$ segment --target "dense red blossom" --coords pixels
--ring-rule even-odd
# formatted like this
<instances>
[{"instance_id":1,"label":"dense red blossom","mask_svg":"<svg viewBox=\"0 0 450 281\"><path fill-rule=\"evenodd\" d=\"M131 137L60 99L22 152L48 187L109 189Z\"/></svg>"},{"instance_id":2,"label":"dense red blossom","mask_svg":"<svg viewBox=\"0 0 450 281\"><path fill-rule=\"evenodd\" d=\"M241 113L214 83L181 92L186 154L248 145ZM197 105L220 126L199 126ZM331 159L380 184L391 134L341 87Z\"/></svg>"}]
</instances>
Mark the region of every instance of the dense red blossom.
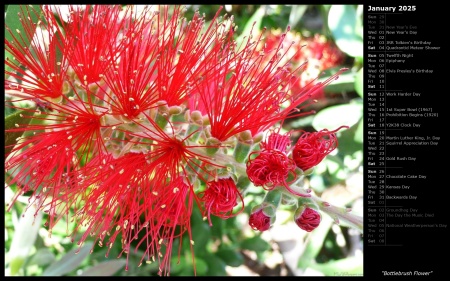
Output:
<instances>
[{"instance_id":1,"label":"dense red blossom","mask_svg":"<svg viewBox=\"0 0 450 281\"><path fill-rule=\"evenodd\" d=\"M312 60L316 60L315 65L322 71L337 66L343 62L345 58L345 54L336 46L332 40L328 39L324 35L315 34L314 36L305 38L301 41L301 45L306 45L299 54L302 56L297 59L308 61L309 64Z\"/></svg>"},{"instance_id":2,"label":"dense red blossom","mask_svg":"<svg viewBox=\"0 0 450 281\"><path fill-rule=\"evenodd\" d=\"M235 216L243 211L244 204L242 196L239 191L233 179L231 178L227 178L223 179L219 179L216 181L211 181L207 183L207 189L204 191L199 193L200 200L204 202L205 207L205 211L210 225L212 225L211 218L211 214L212 214L221 218L229 218ZM237 212L233 212L234 207L239 204L241 204L241 208Z\"/></svg>"},{"instance_id":3,"label":"dense red blossom","mask_svg":"<svg viewBox=\"0 0 450 281\"><path fill-rule=\"evenodd\" d=\"M291 144L290 136L290 132L289 132L285 134L280 134L277 132L272 132L268 137L266 141L261 142L261 149L264 150L278 150L282 152L286 153L288 148Z\"/></svg>"},{"instance_id":4,"label":"dense red blossom","mask_svg":"<svg viewBox=\"0 0 450 281\"><path fill-rule=\"evenodd\" d=\"M46 122L58 120L58 123L50 124L32 124L25 128L21 127L9 130L13 132L26 132L18 143L7 156L5 163L5 168L8 172L6 180L10 185L15 184L23 188L16 193L16 197L30 191L32 192L31 197L38 208L55 209L56 202L67 200L68 193L65 189L72 189L74 180L76 182L81 180L73 177L74 170L79 166L81 161L88 161L88 151L102 151L102 146L98 141L101 115L96 114L92 109L75 103L71 103L62 108L57 107L57 110L47 114L47 117L35 117L36 120L42 119ZM51 198L54 202L48 203L47 198ZM78 151L82 156L77 156Z\"/></svg>"},{"instance_id":5,"label":"dense red blossom","mask_svg":"<svg viewBox=\"0 0 450 281\"><path fill-rule=\"evenodd\" d=\"M259 43L263 40L261 35L253 41L248 40L241 49L235 48L228 50L224 48L222 52L228 51L228 55L219 52L216 57L211 58L216 60L215 67L202 76L204 83L200 83L195 89L199 94L195 104L200 104L199 109L208 116L211 127L211 135L221 141L225 140L238 133L248 130L254 135L269 128L278 122L288 117L297 117L310 113L298 111L297 107L310 99L313 94L333 81L344 69L325 81L308 87L300 91L293 92L291 88L297 83L300 68L290 69L288 52L292 49L295 42L289 43L284 42L284 33L278 43L272 48L260 48ZM286 102L290 103L285 107L281 106Z\"/></svg>"},{"instance_id":6,"label":"dense red blossom","mask_svg":"<svg viewBox=\"0 0 450 281\"><path fill-rule=\"evenodd\" d=\"M22 13L18 14L26 34L20 33L16 30L12 30L5 24L5 31L12 35L13 41L8 41L5 37L5 50L13 56L14 60L5 60L5 65L9 66L12 70L11 71L5 70L5 75L11 77L5 81L5 89L17 90L33 96L36 98L60 98L63 91L63 86L68 67L67 58L65 54L65 41L62 30L57 23L55 16L49 8L44 6L42 11L45 15L45 22L41 21L34 23L29 19L39 19L39 13L27 5L21 7ZM46 41L48 42L47 47L42 43ZM23 82L21 84L17 83L16 79Z\"/></svg>"},{"instance_id":7,"label":"dense red blossom","mask_svg":"<svg viewBox=\"0 0 450 281\"><path fill-rule=\"evenodd\" d=\"M270 190L279 185L288 185L286 182L289 174L294 175L296 166L293 160L284 153L277 150L261 150L263 151L253 152L259 154L253 160L250 156L247 165L247 174L250 181L257 186L261 186L266 189Z\"/></svg>"},{"instance_id":8,"label":"dense red blossom","mask_svg":"<svg viewBox=\"0 0 450 281\"><path fill-rule=\"evenodd\" d=\"M126 15L129 10L124 9L124 12L120 6L96 5L88 5L82 10L69 5L69 17L67 21L62 21L63 27L65 31L66 44L65 51L71 67L84 87L101 79L102 74L110 67L114 57L120 55L126 45L126 40L120 40L120 35L126 25L127 21ZM60 10L57 6L53 9L59 14L59 18L63 18Z\"/></svg>"},{"instance_id":9,"label":"dense red blossom","mask_svg":"<svg viewBox=\"0 0 450 281\"><path fill-rule=\"evenodd\" d=\"M338 146L338 142L337 137L335 133L339 130L347 126L343 126L333 131L328 131L326 128L318 132L304 132L300 137L294 147L292 154L292 156L297 166L304 171L305 171L317 165L330 153Z\"/></svg>"}]
</instances>

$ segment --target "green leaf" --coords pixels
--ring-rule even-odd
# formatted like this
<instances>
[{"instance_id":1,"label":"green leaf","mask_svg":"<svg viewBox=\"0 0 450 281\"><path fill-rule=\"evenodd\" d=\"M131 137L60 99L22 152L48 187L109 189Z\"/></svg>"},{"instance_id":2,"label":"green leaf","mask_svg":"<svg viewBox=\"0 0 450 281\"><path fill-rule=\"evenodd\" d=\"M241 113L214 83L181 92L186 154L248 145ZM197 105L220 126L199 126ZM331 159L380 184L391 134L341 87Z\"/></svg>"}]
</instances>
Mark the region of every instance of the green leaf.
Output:
<instances>
[{"instance_id":1,"label":"green leaf","mask_svg":"<svg viewBox=\"0 0 450 281\"><path fill-rule=\"evenodd\" d=\"M270 246L268 242L263 239L259 236L253 236L255 237L247 238L241 242L241 248L251 250L257 252L262 252L270 249Z\"/></svg>"},{"instance_id":2,"label":"green leaf","mask_svg":"<svg viewBox=\"0 0 450 281\"><path fill-rule=\"evenodd\" d=\"M28 37L29 36L25 36L26 32L21 22L20 22L18 14L22 14L22 9L26 10L26 8L21 5L8 5L6 9L5 18L5 26L8 26L12 33L16 36L18 35L17 30L21 33L24 40L23 44L24 44L28 47L30 43ZM35 10L37 13L31 12L30 13L31 22L36 23L38 20L38 16L35 14L41 15L42 13L40 5L31 5L31 11ZM5 40L13 41L13 37L9 31L5 28ZM5 60L13 60L13 55L5 49ZM5 71L13 71L9 66L5 64ZM36 26L33 26L35 30ZM32 32L34 33L34 29Z\"/></svg>"},{"instance_id":3,"label":"green leaf","mask_svg":"<svg viewBox=\"0 0 450 281\"><path fill-rule=\"evenodd\" d=\"M47 248L41 248L36 251L36 252L31 258L27 264L27 266L34 265L38 265L36 266L42 267L54 262L55 260L55 254Z\"/></svg>"},{"instance_id":4,"label":"green leaf","mask_svg":"<svg viewBox=\"0 0 450 281\"><path fill-rule=\"evenodd\" d=\"M331 106L320 111L316 114L312 123L313 127L318 131L324 129L332 130L336 129L341 126L345 125L351 127L359 121L363 115L363 106L361 103L353 102L353 103Z\"/></svg>"},{"instance_id":5,"label":"green leaf","mask_svg":"<svg viewBox=\"0 0 450 281\"><path fill-rule=\"evenodd\" d=\"M293 121L290 121L290 126L295 129L295 128L299 128L311 126L312 122L314 118L314 116L313 115L309 115L301 118L291 119L289 119Z\"/></svg>"},{"instance_id":6,"label":"green leaf","mask_svg":"<svg viewBox=\"0 0 450 281\"><path fill-rule=\"evenodd\" d=\"M355 32L359 37L363 38L364 30L363 26L364 18L364 5L358 5L356 9L356 21Z\"/></svg>"},{"instance_id":7,"label":"green leaf","mask_svg":"<svg viewBox=\"0 0 450 281\"><path fill-rule=\"evenodd\" d=\"M289 21L288 25L292 27L296 26L297 24L301 19L308 7L308 5L292 5L291 11L289 17Z\"/></svg>"},{"instance_id":8,"label":"green leaf","mask_svg":"<svg viewBox=\"0 0 450 281\"><path fill-rule=\"evenodd\" d=\"M329 174L336 178L341 180L345 180L348 176L348 173L343 169L344 165L343 161L337 156L333 155L328 155L324 161L327 167Z\"/></svg>"},{"instance_id":9,"label":"green leaf","mask_svg":"<svg viewBox=\"0 0 450 281\"><path fill-rule=\"evenodd\" d=\"M359 96L362 98L364 97L364 71L362 67L357 73L355 79L355 89Z\"/></svg>"},{"instance_id":10,"label":"green leaf","mask_svg":"<svg viewBox=\"0 0 450 281\"><path fill-rule=\"evenodd\" d=\"M191 217L192 232L192 236L195 244L193 245L194 251L204 251L208 243L211 239L211 228L208 224L207 221L203 221L202 217L198 208L195 208ZM187 241L189 242L184 245L190 245L190 241Z\"/></svg>"},{"instance_id":11,"label":"green leaf","mask_svg":"<svg viewBox=\"0 0 450 281\"><path fill-rule=\"evenodd\" d=\"M31 117L34 115L34 109L29 110L24 110L18 111L6 117L5 118L5 155L9 154L12 149L16 143L17 138L22 136L23 132L24 131L6 132L6 131L11 129L16 128L16 124L20 126L20 127L24 127L28 125L32 119Z\"/></svg>"},{"instance_id":12,"label":"green leaf","mask_svg":"<svg viewBox=\"0 0 450 281\"><path fill-rule=\"evenodd\" d=\"M260 31L262 21L265 14L265 6L261 5L258 9L248 20L241 34L237 39L236 37L236 42L238 47L241 46L242 48L245 46L245 42L243 41L247 41L249 36L252 34L256 34Z\"/></svg>"},{"instance_id":13,"label":"green leaf","mask_svg":"<svg viewBox=\"0 0 450 281\"><path fill-rule=\"evenodd\" d=\"M354 141L358 143L362 144L364 140L364 126L363 119L361 119L358 124L357 127L354 138Z\"/></svg>"},{"instance_id":14,"label":"green leaf","mask_svg":"<svg viewBox=\"0 0 450 281\"><path fill-rule=\"evenodd\" d=\"M17 274L21 268L25 261L25 258L21 257L16 257L12 259L9 265L10 269L10 274L13 276Z\"/></svg>"},{"instance_id":15,"label":"green leaf","mask_svg":"<svg viewBox=\"0 0 450 281\"><path fill-rule=\"evenodd\" d=\"M318 193L322 193L327 187L325 183L324 179L322 175L314 174L313 173L310 177L310 185L314 191L315 191Z\"/></svg>"},{"instance_id":16,"label":"green leaf","mask_svg":"<svg viewBox=\"0 0 450 281\"><path fill-rule=\"evenodd\" d=\"M175 276L179 275L179 273L185 270L185 267L189 267L188 264L189 262L190 264L190 260L186 260L184 256L180 256L178 259L178 256L172 256L171 259L170 273L173 277L175 274ZM178 245L172 245L175 246L172 248L177 248ZM154 264L158 264L156 263L151 263Z\"/></svg>"},{"instance_id":17,"label":"green leaf","mask_svg":"<svg viewBox=\"0 0 450 281\"><path fill-rule=\"evenodd\" d=\"M224 249L219 249L216 254L219 257L228 265L233 267L237 267L243 264L244 262L244 258L242 254L238 251L230 248L222 248Z\"/></svg>"},{"instance_id":18,"label":"green leaf","mask_svg":"<svg viewBox=\"0 0 450 281\"><path fill-rule=\"evenodd\" d=\"M78 247L68 252L59 260L50 265L42 274L42 276L63 276L63 275L71 272L80 266L80 265L89 254L93 244L92 242L87 242L79 249Z\"/></svg>"},{"instance_id":19,"label":"green leaf","mask_svg":"<svg viewBox=\"0 0 450 281\"><path fill-rule=\"evenodd\" d=\"M18 110L12 106L14 104L10 101L12 101L12 97L8 96L5 96L5 107L4 116L6 117L12 114Z\"/></svg>"},{"instance_id":20,"label":"green leaf","mask_svg":"<svg viewBox=\"0 0 450 281\"><path fill-rule=\"evenodd\" d=\"M209 276L223 276L227 275L227 273L225 269L226 265L224 261L215 255L207 254L204 258L208 266L208 269L206 275Z\"/></svg>"},{"instance_id":21,"label":"green leaf","mask_svg":"<svg viewBox=\"0 0 450 281\"><path fill-rule=\"evenodd\" d=\"M363 57L363 39L360 32L361 28L357 25L361 23L358 19L355 7L351 5L332 5L329 11L328 18L328 26L333 36L338 47L344 52L353 57Z\"/></svg>"},{"instance_id":22,"label":"green leaf","mask_svg":"<svg viewBox=\"0 0 450 281\"><path fill-rule=\"evenodd\" d=\"M199 276L203 276L207 273L208 269L208 263L203 259L197 257L195 258L195 262L196 274Z\"/></svg>"},{"instance_id":23,"label":"green leaf","mask_svg":"<svg viewBox=\"0 0 450 281\"><path fill-rule=\"evenodd\" d=\"M362 117L359 122L352 126L348 129L344 130L340 130L338 133L338 151L340 156L344 156L351 155L357 151L362 151L363 149L362 141L358 142L359 138L364 136L360 136L362 128L361 127L362 121Z\"/></svg>"},{"instance_id":24,"label":"green leaf","mask_svg":"<svg viewBox=\"0 0 450 281\"><path fill-rule=\"evenodd\" d=\"M113 260L100 263L83 271L79 276L111 276L119 270L123 268L126 264L126 260L122 259L117 259L119 260Z\"/></svg>"},{"instance_id":25,"label":"green leaf","mask_svg":"<svg viewBox=\"0 0 450 281\"><path fill-rule=\"evenodd\" d=\"M342 259L325 263L320 263L311 264L310 267L321 272L327 276L363 276L363 257L350 257L348 258Z\"/></svg>"}]
</instances>

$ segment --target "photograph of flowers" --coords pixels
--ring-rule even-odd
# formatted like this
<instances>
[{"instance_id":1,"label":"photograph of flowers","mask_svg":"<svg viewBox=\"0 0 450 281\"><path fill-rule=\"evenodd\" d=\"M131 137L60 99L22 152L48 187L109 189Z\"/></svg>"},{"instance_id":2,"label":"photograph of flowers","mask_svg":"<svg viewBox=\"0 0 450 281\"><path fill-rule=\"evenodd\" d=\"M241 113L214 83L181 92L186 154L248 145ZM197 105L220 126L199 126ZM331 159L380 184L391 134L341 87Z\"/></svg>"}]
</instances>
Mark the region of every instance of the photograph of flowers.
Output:
<instances>
[{"instance_id":1,"label":"photograph of flowers","mask_svg":"<svg viewBox=\"0 0 450 281\"><path fill-rule=\"evenodd\" d=\"M363 276L363 5L5 5L5 276Z\"/></svg>"}]
</instances>

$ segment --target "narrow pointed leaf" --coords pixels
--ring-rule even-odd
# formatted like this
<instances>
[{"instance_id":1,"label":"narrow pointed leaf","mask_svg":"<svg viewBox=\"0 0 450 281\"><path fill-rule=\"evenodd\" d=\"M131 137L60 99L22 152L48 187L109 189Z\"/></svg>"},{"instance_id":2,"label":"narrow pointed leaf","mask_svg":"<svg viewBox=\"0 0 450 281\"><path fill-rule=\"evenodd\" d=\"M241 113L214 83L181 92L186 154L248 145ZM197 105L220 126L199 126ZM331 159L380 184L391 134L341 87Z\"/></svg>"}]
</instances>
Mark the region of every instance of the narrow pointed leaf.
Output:
<instances>
[{"instance_id":1,"label":"narrow pointed leaf","mask_svg":"<svg viewBox=\"0 0 450 281\"><path fill-rule=\"evenodd\" d=\"M71 272L80 266L83 261L89 254L93 244L94 243L90 242L82 246L81 249L76 248L68 252L59 260L50 265L42 274L42 276L63 276L63 275Z\"/></svg>"},{"instance_id":2,"label":"narrow pointed leaf","mask_svg":"<svg viewBox=\"0 0 450 281\"><path fill-rule=\"evenodd\" d=\"M261 27L262 20L265 14L265 6L261 5L257 11L250 17L241 34L236 40L237 44L237 46L244 46L245 44L244 40L248 40L248 39L251 34L255 34L256 35L259 31Z\"/></svg>"},{"instance_id":3,"label":"narrow pointed leaf","mask_svg":"<svg viewBox=\"0 0 450 281\"><path fill-rule=\"evenodd\" d=\"M124 267L126 263L126 260L122 259L118 260L113 260L105 262L100 263L83 271L79 276L111 276L118 271Z\"/></svg>"}]
</instances>

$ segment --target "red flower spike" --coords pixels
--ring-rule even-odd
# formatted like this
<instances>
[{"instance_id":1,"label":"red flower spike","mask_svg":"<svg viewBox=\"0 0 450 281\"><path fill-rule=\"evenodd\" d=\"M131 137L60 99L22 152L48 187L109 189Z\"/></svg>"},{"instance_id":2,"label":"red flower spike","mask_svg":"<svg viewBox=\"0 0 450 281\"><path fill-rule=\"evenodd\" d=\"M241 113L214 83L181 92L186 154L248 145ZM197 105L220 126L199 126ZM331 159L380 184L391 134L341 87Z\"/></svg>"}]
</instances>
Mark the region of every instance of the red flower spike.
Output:
<instances>
[{"instance_id":1,"label":"red flower spike","mask_svg":"<svg viewBox=\"0 0 450 281\"><path fill-rule=\"evenodd\" d=\"M253 56L258 45L248 41L240 53L235 53L234 49L224 49L227 53L216 56L215 68L205 74L203 84L196 86L199 96L199 102L204 109L203 113L208 115L211 126L211 135L223 142L230 137L244 131L250 130L253 136L279 121L285 117L280 108L280 104L288 99L289 82L293 75L284 68L276 66L282 55L278 56L276 52L281 51L281 42L277 49L271 54L263 52L261 56ZM264 64L263 57L271 55L272 61ZM225 73L232 76L228 79L219 73ZM261 37L255 40L260 41Z\"/></svg>"},{"instance_id":2,"label":"red flower spike","mask_svg":"<svg viewBox=\"0 0 450 281\"><path fill-rule=\"evenodd\" d=\"M183 17L183 7L176 6L169 20L169 12L166 6L160 13L160 20L165 26L158 26L156 32L160 34L157 39L160 45L159 52L164 59L160 59L155 62L158 68L157 76L158 86L157 91L159 99L167 101L169 106L176 105L180 105L184 103L192 103L192 97L194 90L193 84L198 80L204 79L204 72L216 74L223 78L223 73L218 73L211 69L216 62L215 58L222 52L222 48L228 44L232 44L233 34L232 28L225 32L223 30L223 22L219 22L218 19L222 7L220 7L212 19L207 19L212 23L207 27L205 27L205 18L196 10L192 19L188 21Z\"/></svg>"},{"instance_id":3,"label":"red flower spike","mask_svg":"<svg viewBox=\"0 0 450 281\"><path fill-rule=\"evenodd\" d=\"M335 133L339 130L343 128L349 128L346 126L342 126L337 129L333 131L328 131L326 128L318 132L304 132L300 137L294 147L292 155L294 161L297 166L304 171L306 171L320 163L322 160L338 146L338 141Z\"/></svg>"},{"instance_id":4,"label":"red flower spike","mask_svg":"<svg viewBox=\"0 0 450 281\"><path fill-rule=\"evenodd\" d=\"M79 172L85 177L85 184L72 193L72 198L82 197L83 206L77 210L78 225L83 225L88 228L79 241L84 241L89 235L94 236L99 245L111 245L115 243L117 237L121 236L123 250L119 256L126 254L128 260L128 254L133 248L142 249L145 253L141 260L156 261L160 264L161 274L169 275L173 241L181 237L186 231L192 241L190 221L194 199L192 187L186 181L184 177L179 176L168 182L167 180L173 172L170 166L161 165L156 155L154 161L149 161L149 156L142 153L129 153L115 160L112 156L103 155L93 160Z\"/></svg>"},{"instance_id":5,"label":"red flower spike","mask_svg":"<svg viewBox=\"0 0 450 281\"><path fill-rule=\"evenodd\" d=\"M292 88L298 79L295 75L302 70L298 68L291 71L285 58L294 43L283 48L284 34L277 47L271 50L258 48L258 43L262 40L261 36L254 41L248 41L239 53L234 49L223 48L222 53L218 53L213 64L215 67L206 72L202 80L195 84L195 89L198 94L197 101L199 110L209 118L212 136L223 141L241 132L248 130L254 135L269 128L278 122L287 118L303 116L312 112L299 112L297 107L310 99L312 95L333 81L346 69L342 70L323 82L315 84L298 92L291 92ZM286 102L290 103L285 109L280 106ZM222 74L228 75L229 80Z\"/></svg>"},{"instance_id":6,"label":"red flower spike","mask_svg":"<svg viewBox=\"0 0 450 281\"><path fill-rule=\"evenodd\" d=\"M249 224L254 230L258 230L262 232L267 230L271 227L273 219L265 214L264 213L262 208L256 211L251 213L249 220Z\"/></svg>"},{"instance_id":7,"label":"red flower spike","mask_svg":"<svg viewBox=\"0 0 450 281\"><path fill-rule=\"evenodd\" d=\"M67 22L62 21L63 26L67 40L66 47L67 56L70 64L82 85L86 86L92 83L98 82L109 67L111 67L115 57L119 56L124 49L125 41L120 39L120 33L126 26L129 9L122 12L122 7L119 5L87 5L82 10L80 6L69 6L69 18ZM63 18L60 10L57 5L55 9L60 18Z\"/></svg>"},{"instance_id":8,"label":"red flower spike","mask_svg":"<svg viewBox=\"0 0 450 281\"><path fill-rule=\"evenodd\" d=\"M207 189L204 191L199 193L200 200L204 202L204 207L207 214L208 220L211 227L212 225L210 215L212 214L221 218L226 219L235 216L240 213L244 210L244 205L242 196L237 188L235 182L231 177L226 179L219 179L216 181L211 181L207 183ZM234 213L233 212L234 207L238 205L239 201L241 205L241 208L238 212Z\"/></svg>"},{"instance_id":9,"label":"red flower spike","mask_svg":"<svg viewBox=\"0 0 450 281\"><path fill-rule=\"evenodd\" d=\"M296 166L293 160L289 158L286 154L277 150L261 150L263 151L254 152L250 155L259 153L260 154L253 159L249 158L250 159L247 163L247 174L250 181L256 186L262 186L265 190L270 190L279 185L287 186L288 184L286 181L289 175L290 174L295 176L295 172Z\"/></svg>"},{"instance_id":10,"label":"red flower spike","mask_svg":"<svg viewBox=\"0 0 450 281\"><path fill-rule=\"evenodd\" d=\"M114 62L114 66L110 67L101 74L104 80L105 84L101 85L98 96L105 96L104 101L111 107L112 113L126 117L128 119L132 119L150 108L155 108L154 104L158 101L157 90L155 81L157 76L157 61L160 56L158 36L160 36L161 30L154 31L154 22L159 22L159 14L153 12L145 9L142 16L138 19L130 19L130 23L122 42L124 49L120 55L120 61ZM150 17L149 21L142 22L145 17ZM168 26L162 26L163 29Z\"/></svg>"},{"instance_id":11,"label":"red flower spike","mask_svg":"<svg viewBox=\"0 0 450 281\"><path fill-rule=\"evenodd\" d=\"M9 32L13 38L12 42L5 39L5 50L13 55L16 60L5 60L5 64L12 68L12 72L4 71L9 77L5 82L5 89L16 90L39 99L59 99L63 93L63 83L66 78L66 74L68 66L67 59L67 53L65 53L65 39L61 30L58 25L53 12L49 10L47 6L42 6L44 20L40 20L36 23L31 22L31 18L39 18L39 12L32 10L27 6L19 14L20 20L25 30L25 34L19 33L5 25L5 31ZM23 81L20 85L15 80ZM45 25L43 30L40 25ZM30 42L30 45L26 44L26 41Z\"/></svg>"},{"instance_id":12,"label":"red flower spike","mask_svg":"<svg viewBox=\"0 0 450 281\"><path fill-rule=\"evenodd\" d=\"M302 229L308 232L310 232L319 226L321 220L321 216L318 211L308 207L300 207L296 212L294 219L295 219L295 223Z\"/></svg>"},{"instance_id":13,"label":"red flower spike","mask_svg":"<svg viewBox=\"0 0 450 281\"><path fill-rule=\"evenodd\" d=\"M61 121L54 124L35 124L22 128L5 130L8 132L23 131L25 135L19 144L14 147L5 162L5 168L10 172L5 180L9 185L16 184L22 187L16 194L13 201L25 192L31 191L34 204L39 208L45 209L50 214L56 214L56 209L62 214L69 208L70 204L66 204L63 211L58 205L62 202L69 202L70 191L74 191L76 186L81 183L83 179L74 177L74 172L82 161L88 161L89 155L85 151L98 151L102 149L102 143L98 133L100 129L100 116L94 113L90 113L88 108L73 104L67 104L65 108L58 108L59 111L48 113L46 118L40 117L32 117L47 122ZM50 226L54 225L59 218L50 217ZM45 198L52 198L51 203L46 202ZM80 157L76 152L80 152Z\"/></svg>"},{"instance_id":14,"label":"red flower spike","mask_svg":"<svg viewBox=\"0 0 450 281\"><path fill-rule=\"evenodd\" d=\"M165 186L161 186L157 190L153 191L153 195L150 199L154 208L151 216L145 219L149 221L148 234L136 245L136 250L145 240L148 244L145 254L149 260L156 256L160 265L160 270L159 275L170 275L170 267L172 252L172 247L174 239L179 239L180 243L178 251L178 259L181 255L182 239L183 234L187 232L190 240L190 246L192 254L193 252L193 240L190 223L194 199L192 186L188 185L182 177L178 177ZM195 271L195 263L194 265L194 273ZM144 257L140 260L143 261Z\"/></svg>"}]
</instances>

